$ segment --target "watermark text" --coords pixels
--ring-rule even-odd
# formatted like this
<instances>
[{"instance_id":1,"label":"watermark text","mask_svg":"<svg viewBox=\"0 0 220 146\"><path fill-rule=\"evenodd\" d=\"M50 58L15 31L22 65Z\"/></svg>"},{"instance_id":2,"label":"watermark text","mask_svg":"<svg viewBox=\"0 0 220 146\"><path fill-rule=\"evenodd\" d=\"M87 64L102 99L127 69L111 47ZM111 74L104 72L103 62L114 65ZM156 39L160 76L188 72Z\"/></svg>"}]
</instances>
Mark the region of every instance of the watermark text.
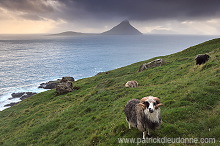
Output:
<instances>
[{"instance_id":1,"label":"watermark text","mask_svg":"<svg viewBox=\"0 0 220 146\"><path fill-rule=\"evenodd\" d=\"M161 138L148 138L144 139L140 138L118 138L118 143L125 143L123 144L128 143L126 144L130 143L135 144L139 145L137 144L153 143L170 143L168 144L177 143L189 144L204 143L216 143L216 139L214 138L180 138L182 137L174 138L165 137Z\"/></svg>"}]
</instances>

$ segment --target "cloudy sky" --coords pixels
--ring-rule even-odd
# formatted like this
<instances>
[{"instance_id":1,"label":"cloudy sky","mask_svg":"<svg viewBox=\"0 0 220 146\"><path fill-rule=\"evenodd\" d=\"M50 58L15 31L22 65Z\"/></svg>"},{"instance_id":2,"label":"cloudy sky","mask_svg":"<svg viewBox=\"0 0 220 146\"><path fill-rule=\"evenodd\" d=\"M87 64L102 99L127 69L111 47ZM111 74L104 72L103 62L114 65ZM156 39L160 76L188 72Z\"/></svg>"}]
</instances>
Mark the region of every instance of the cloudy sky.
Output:
<instances>
[{"instance_id":1,"label":"cloudy sky","mask_svg":"<svg viewBox=\"0 0 220 146\"><path fill-rule=\"evenodd\" d=\"M66 31L86 32L95 33L106 31L126 19L130 21L130 23L143 33L155 33L178 34L195 34L216 35L220 35L220 0L0 0L0 34L37 33L56 33Z\"/></svg>"}]
</instances>

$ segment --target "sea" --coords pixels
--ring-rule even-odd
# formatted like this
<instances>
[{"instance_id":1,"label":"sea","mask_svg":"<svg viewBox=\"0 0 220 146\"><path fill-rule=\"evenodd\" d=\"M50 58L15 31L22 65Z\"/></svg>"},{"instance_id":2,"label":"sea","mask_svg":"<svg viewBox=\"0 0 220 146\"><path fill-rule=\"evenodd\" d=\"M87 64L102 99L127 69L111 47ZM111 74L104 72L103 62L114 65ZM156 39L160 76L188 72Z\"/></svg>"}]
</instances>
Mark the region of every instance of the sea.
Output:
<instances>
[{"instance_id":1,"label":"sea","mask_svg":"<svg viewBox=\"0 0 220 146\"><path fill-rule=\"evenodd\" d=\"M20 98L10 99L12 93L23 92L42 92L47 90L38 88L40 84L49 81L59 79L65 76L69 76L73 77L77 80L93 76L100 72L103 72L122 67L130 64L149 59L154 57L167 55L181 51L189 47L211 39L217 38L220 36L200 35L125 35L127 36L119 35L93 35L71 36L54 36L42 34L43 35L0 35L0 111L1 111L9 107L3 107L7 104L20 101Z\"/></svg>"}]
</instances>

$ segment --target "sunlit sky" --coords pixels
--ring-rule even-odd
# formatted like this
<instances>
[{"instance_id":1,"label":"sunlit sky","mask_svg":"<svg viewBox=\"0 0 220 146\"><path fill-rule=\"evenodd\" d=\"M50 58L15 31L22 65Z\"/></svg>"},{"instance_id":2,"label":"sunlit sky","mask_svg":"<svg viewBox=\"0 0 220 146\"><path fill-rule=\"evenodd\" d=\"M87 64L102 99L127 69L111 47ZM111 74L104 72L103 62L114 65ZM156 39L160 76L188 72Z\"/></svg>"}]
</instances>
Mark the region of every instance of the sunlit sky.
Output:
<instances>
[{"instance_id":1,"label":"sunlit sky","mask_svg":"<svg viewBox=\"0 0 220 146\"><path fill-rule=\"evenodd\" d=\"M129 20L131 24L143 33L150 34L189 34L212 35L220 35L220 0L139 0L0 0L0 34L20 34L57 33L67 31L71 31L89 33L99 33L110 29L125 19Z\"/></svg>"}]
</instances>

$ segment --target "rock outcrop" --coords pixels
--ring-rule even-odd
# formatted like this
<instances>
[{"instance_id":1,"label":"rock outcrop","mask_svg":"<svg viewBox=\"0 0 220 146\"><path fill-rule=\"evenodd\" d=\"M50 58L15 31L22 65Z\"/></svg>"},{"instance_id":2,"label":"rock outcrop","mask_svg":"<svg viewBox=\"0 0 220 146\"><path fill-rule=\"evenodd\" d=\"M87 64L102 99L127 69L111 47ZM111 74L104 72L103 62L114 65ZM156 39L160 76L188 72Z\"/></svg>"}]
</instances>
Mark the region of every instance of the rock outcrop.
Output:
<instances>
[{"instance_id":1,"label":"rock outcrop","mask_svg":"<svg viewBox=\"0 0 220 146\"><path fill-rule=\"evenodd\" d=\"M10 100L16 98L20 98L20 100L23 100L37 94L36 92L20 92L16 93L12 93L11 95L12 97L8 99ZM20 102L14 102L10 103L3 106L6 107L10 106L10 107L15 105L19 103Z\"/></svg>"},{"instance_id":2,"label":"rock outcrop","mask_svg":"<svg viewBox=\"0 0 220 146\"><path fill-rule=\"evenodd\" d=\"M58 79L54 81L50 81L45 83L39 84L41 85L37 88L52 89L56 88L56 92L58 95L66 93L71 92L74 90L78 90L80 88L78 87L73 87L72 82L75 81L73 77L62 77L62 79ZM23 100L36 94L38 93L32 92L19 92L17 93L12 93L11 95L12 97L8 99L10 100L16 98L20 98L20 100ZM12 102L12 103L4 105L4 107L11 106L13 106L19 103L20 102Z\"/></svg>"},{"instance_id":3,"label":"rock outcrop","mask_svg":"<svg viewBox=\"0 0 220 146\"><path fill-rule=\"evenodd\" d=\"M10 107L15 105L19 103L20 102L14 102L10 103L3 106L6 107L10 106Z\"/></svg>"},{"instance_id":4,"label":"rock outcrop","mask_svg":"<svg viewBox=\"0 0 220 146\"><path fill-rule=\"evenodd\" d=\"M141 72L145 70L146 69L155 67L160 66L161 66L166 63L165 62L163 59L157 59L155 60L154 60L150 62L142 64L139 68L139 72Z\"/></svg>"},{"instance_id":5,"label":"rock outcrop","mask_svg":"<svg viewBox=\"0 0 220 146\"><path fill-rule=\"evenodd\" d=\"M62 77L62 79L58 79L54 81L50 81L45 83L41 83L39 87L37 88L51 89L55 89L58 84L62 82L66 82L69 81L73 82L74 80L74 78L72 77Z\"/></svg>"},{"instance_id":6,"label":"rock outcrop","mask_svg":"<svg viewBox=\"0 0 220 146\"><path fill-rule=\"evenodd\" d=\"M66 81L74 82L76 80L72 77L62 77L61 81L59 82L68 82Z\"/></svg>"},{"instance_id":7,"label":"rock outcrop","mask_svg":"<svg viewBox=\"0 0 220 146\"><path fill-rule=\"evenodd\" d=\"M17 98L20 98L22 100L32 96L38 93L34 92L19 92L17 93L13 93L11 94L12 98L9 99Z\"/></svg>"},{"instance_id":8,"label":"rock outcrop","mask_svg":"<svg viewBox=\"0 0 220 146\"><path fill-rule=\"evenodd\" d=\"M55 81L50 81L45 83L41 83L39 87L38 88L48 89L52 89L56 88L56 86L60 81L60 79L59 79Z\"/></svg>"},{"instance_id":9,"label":"rock outcrop","mask_svg":"<svg viewBox=\"0 0 220 146\"><path fill-rule=\"evenodd\" d=\"M64 82L60 82L56 87L56 94L59 95L71 92L74 90L73 87L72 82L71 81L68 81Z\"/></svg>"}]
</instances>

